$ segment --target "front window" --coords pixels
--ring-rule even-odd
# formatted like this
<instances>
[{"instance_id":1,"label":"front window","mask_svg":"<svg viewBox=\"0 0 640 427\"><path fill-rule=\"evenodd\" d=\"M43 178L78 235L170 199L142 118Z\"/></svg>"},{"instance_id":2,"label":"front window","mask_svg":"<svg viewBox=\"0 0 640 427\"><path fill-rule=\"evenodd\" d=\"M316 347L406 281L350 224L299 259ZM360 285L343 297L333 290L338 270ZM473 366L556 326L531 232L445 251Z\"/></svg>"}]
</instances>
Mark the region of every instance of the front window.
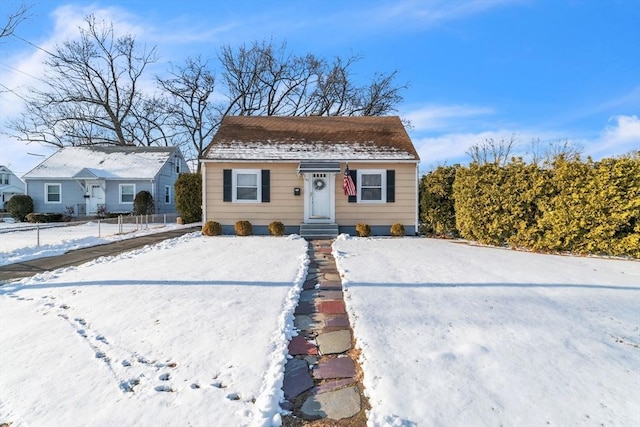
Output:
<instances>
[{"instance_id":1,"label":"front window","mask_svg":"<svg viewBox=\"0 0 640 427\"><path fill-rule=\"evenodd\" d=\"M61 184L45 184L45 203L61 203Z\"/></svg>"},{"instance_id":2,"label":"front window","mask_svg":"<svg viewBox=\"0 0 640 427\"><path fill-rule=\"evenodd\" d=\"M260 170L233 170L233 202L258 202L261 198L261 175Z\"/></svg>"},{"instance_id":3,"label":"front window","mask_svg":"<svg viewBox=\"0 0 640 427\"><path fill-rule=\"evenodd\" d=\"M2 174L2 183L6 185L10 184L9 183L9 174Z\"/></svg>"},{"instance_id":4,"label":"front window","mask_svg":"<svg viewBox=\"0 0 640 427\"><path fill-rule=\"evenodd\" d=\"M382 170L358 170L358 201L366 203L368 202L373 203L378 203L386 201L386 171Z\"/></svg>"},{"instance_id":5,"label":"front window","mask_svg":"<svg viewBox=\"0 0 640 427\"><path fill-rule=\"evenodd\" d=\"M120 204L132 204L134 200L135 194L135 184L120 184L119 188L120 190Z\"/></svg>"},{"instance_id":6,"label":"front window","mask_svg":"<svg viewBox=\"0 0 640 427\"><path fill-rule=\"evenodd\" d=\"M171 187L169 186L165 186L165 204L170 204L171 202Z\"/></svg>"}]
</instances>

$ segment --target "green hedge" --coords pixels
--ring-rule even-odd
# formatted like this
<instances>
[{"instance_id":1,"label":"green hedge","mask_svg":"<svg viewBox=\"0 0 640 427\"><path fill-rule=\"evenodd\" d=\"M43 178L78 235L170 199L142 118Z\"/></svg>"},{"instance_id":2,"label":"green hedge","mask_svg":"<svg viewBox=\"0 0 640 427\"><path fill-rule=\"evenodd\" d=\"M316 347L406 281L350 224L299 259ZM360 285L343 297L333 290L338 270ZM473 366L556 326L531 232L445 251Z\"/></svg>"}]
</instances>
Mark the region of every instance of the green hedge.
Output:
<instances>
[{"instance_id":1,"label":"green hedge","mask_svg":"<svg viewBox=\"0 0 640 427\"><path fill-rule=\"evenodd\" d=\"M185 224L202 221L202 178L200 174L196 173L184 173L180 174L174 185L175 191L175 200L176 208L182 219Z\"/></svg>"},{"instance_id":2,"label":"green hedge","mask_svg":"<svg viewBox=\"0 0 640 427\"><path fill-rule=\"evenodd\" d=\"M62 222L65 216L61 213L29 213L26 217L27 222L38 223Z\"/></svg>"},{"instance_id":3,"label":"green hedge","mask_svg":"<svg viewBox=\"0 0 640 427\"><path fill-rule=\"evenodd\" d=\"M456 171L461 166L455 165L453 166L440 166L421 178L419 187L420 197L420 208L421 232L428 235L436 235L440 236L457 234L455 210L453 192L453 184L455 180Z\"/></svg>"},{"instance_id":4,"label":"green hedge","mask_svg":"<svg viewBox=\"0 0 640 427\"><path fill-rule=\"evenodd\" d=\"M567 160L560 155L549 165L526 164L520 159L514 159L505 166L474 163L456 170L453 191L454 206L457 230L462 237L492 245L508 245L542 251L564 252L640 257L640 154L636 152L624 157L594 161Z\"/></svg>"},{"instance_id":5,"label":"green hedge","mask_svg":"<svg viewBox=\"0 0 640 427\"><path fill-rule=\"evenodd\" d=\"M6 204L6 209L10 216L19 221L25 221L27 214L32 213L34 209L34 205L33 201L31 197L27 195L15 195L10 198Z\"/></svg>"}]
</instances>

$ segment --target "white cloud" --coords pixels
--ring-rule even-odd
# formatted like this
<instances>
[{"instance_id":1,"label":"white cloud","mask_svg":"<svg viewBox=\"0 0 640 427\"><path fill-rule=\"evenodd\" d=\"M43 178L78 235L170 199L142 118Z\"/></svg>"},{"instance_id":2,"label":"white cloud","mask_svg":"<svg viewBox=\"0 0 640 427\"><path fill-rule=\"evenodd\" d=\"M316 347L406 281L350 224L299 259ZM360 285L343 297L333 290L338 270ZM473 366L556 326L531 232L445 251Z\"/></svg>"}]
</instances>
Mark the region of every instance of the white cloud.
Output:
<instances>
[{"instance_id":1,"label":"white cloud","mask_svg":"<svg viewBox=\"0 0 640 427\"><path fill-rule=\"evenodd\" d=\"M498 128L491 130L472 132L447 133L436 136L411 136L421 159L421 170L426 171L443 164L450 165L457 163L468 164L471 159L466 153L470 147L489 139L497 141L514 139L515 141L512 151L512 155L527 157L530 153L532 148L531 142L538 139L543 145L547 143L555 143L567 140L566 136L558 132L519 128Z\"/></svg>"},{"instance_id":2,"label":"white cloud","mask_svg":"<svg viewBox=\"0 0 640 427\"><path fill-rule=\"evenodd\" d=\"M610 118L609 123L605 128L599 139L591 142L588 147L587 152L595 158L608 157L625 154L632 150L640 150L640 118L635 115L619 115Z\"/></svg>"}]
</instances>

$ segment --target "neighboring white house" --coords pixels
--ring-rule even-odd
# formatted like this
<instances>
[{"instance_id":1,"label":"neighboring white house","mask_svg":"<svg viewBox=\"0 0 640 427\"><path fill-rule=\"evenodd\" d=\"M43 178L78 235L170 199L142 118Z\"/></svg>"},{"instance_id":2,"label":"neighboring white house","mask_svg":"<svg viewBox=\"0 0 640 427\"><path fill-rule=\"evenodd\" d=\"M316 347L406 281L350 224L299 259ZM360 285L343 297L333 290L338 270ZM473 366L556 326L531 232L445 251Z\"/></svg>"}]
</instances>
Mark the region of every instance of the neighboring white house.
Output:
<instances>
[{"instance_id":1,"label":"neighboring white house","mask_svg":"<svg viewBox=\"0 0 640 427\"><path fill-rule=\"evenodd\" d=\"M94 215L104 212L132 212L135 195L141 191L150 191L155 203L156 213L175 213L174 184L180 173L190 172L183 156L177 147L98 146L63 147L23 176L26 186L26 193L33 198L35 212L67 213L71 211L77 215Z\"/></svg>"},{"instance_id":2,"label":"neighboring white house","mask_svg":"<svg viewBox=\"0 0 640 427\"><path fill-rule=\"evenodd\" d=\"M25 185L23 181L19 178L6 166L0 165L0 192L2 205L0 207L3 207L6 202L12 197L17 194L25 194Z\"/></svg>"}]
</instances>

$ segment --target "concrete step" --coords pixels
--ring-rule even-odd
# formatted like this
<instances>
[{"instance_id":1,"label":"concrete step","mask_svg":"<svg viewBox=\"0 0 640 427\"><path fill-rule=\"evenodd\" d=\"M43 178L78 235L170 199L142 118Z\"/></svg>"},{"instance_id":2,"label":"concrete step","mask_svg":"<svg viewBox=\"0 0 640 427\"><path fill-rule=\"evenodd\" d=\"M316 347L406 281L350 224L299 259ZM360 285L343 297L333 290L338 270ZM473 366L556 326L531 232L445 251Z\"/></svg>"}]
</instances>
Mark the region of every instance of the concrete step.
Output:
<instances>
[{"instance_id":1,"label":"concrete step","mask_svg":"<svg viewBox=\"0 0 640 427\"><path fill-rule=\"evenodd\" d=\"M339 233L338 225L334 223L326 224L322 224L304 223L300 225L300 235L304 238L332 238L336 237Z\"/></svg>"}]
</instances>

